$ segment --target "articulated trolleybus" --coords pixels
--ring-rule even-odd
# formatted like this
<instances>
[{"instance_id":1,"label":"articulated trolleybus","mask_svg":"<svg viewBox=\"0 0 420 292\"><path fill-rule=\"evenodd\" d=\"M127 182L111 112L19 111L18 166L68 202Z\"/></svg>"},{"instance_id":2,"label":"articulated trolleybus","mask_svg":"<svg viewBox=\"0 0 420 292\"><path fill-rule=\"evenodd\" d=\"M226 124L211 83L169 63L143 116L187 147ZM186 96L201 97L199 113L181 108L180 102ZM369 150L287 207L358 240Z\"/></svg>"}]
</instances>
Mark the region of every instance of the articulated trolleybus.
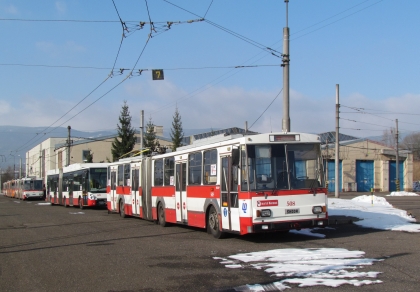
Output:
<instances>
[{"instance_id":1,"label":"articulated trolleybus","mask_svg":"<svg viewBox=\"0 0 420 292\"><path fill-rule=\"evenodd\" d=\"M83 209L85 207L106 206L106 200L107 196L106 192L107 172L108 163L77 163L58 169L48 171L47 176L47 201L51 202L51 204L58 204L66 206L78 206Z\"/></svg>"},{"instance_id":2,"label":"articulated trolleybus","mask_svg":"<svg viewBox=\"0 0 420 292\"><path fill-rule=\"evenodd\" d=\"M328 222L326 189L324 185L319 137L311 134L297 133L268 133L264 134L248 135L216 136L200 140L196 140L194 144L178 148L175 152L154 155L142 158L134 157L121 160L109 165L107 196L108 212L119 212L121 217L132 216L156 221L164 227L169 223L175 223L204 228L215 237L219 238L225 233L247 234L326 226Z\"/></svg>"},{"instance_id":3,"label":"articulated trolleybus","mask_svg":"<svg viewBox=\"0 0 420 292\"><path fill-rule=\"evenodd\" d=\"M24 178L8 181L3 184L3 190L7 196L22 200L33 199L33 198L42 199L43 197L43 183L42 179L38 179L34 177L24 177Z\"/></svg>"}]
</instances>

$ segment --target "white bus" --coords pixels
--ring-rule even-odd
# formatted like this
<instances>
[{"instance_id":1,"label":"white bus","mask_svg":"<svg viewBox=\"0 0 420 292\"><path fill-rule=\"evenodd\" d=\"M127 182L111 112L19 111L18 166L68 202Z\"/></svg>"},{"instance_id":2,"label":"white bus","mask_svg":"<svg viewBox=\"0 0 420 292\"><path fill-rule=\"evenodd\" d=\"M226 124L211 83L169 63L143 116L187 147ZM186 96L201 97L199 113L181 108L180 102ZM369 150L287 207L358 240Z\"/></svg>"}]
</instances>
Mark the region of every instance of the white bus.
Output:
<instances>
[{"instance_id":1,"label":"white bus","mask_svg":"<svg viewBox=\"0 0 420 292\"><path fill-rule=\"evenodd\" d=\"M108 163L87 163L81 164L79 163L70 165L61 169L51 170L47 172L47 201L51 202L51 204L57 204L66 206L77 206L81 208L88 207L101 206L105 207L107 199L106 189L107 171Z\"/></svg>"}]
</instances>

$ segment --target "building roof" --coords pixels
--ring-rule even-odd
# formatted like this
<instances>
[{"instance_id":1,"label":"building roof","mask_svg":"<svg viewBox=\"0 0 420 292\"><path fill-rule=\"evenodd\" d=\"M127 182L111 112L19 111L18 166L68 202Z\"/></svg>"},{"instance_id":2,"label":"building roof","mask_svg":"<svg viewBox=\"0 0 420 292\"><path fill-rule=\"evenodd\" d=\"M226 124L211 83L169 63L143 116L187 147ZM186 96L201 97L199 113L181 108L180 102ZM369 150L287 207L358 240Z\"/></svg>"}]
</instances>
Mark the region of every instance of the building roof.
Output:
<instances>
[{"instance_id":1,"label":"building roof","mask_svg":"<svg viewBox=\"0 0 420 292\"><path fill-rule=\"evenodd\" d=\"M328 143L335 143L336 141L336 132L334 132L330 131L332 132L328 132L317 134L319 135L321 140L321 144L326 144L328 140ZM344 134L340 133L339 134L339 142L353 140L361 139L360 138Z\"/></svg>"}]
</instances>

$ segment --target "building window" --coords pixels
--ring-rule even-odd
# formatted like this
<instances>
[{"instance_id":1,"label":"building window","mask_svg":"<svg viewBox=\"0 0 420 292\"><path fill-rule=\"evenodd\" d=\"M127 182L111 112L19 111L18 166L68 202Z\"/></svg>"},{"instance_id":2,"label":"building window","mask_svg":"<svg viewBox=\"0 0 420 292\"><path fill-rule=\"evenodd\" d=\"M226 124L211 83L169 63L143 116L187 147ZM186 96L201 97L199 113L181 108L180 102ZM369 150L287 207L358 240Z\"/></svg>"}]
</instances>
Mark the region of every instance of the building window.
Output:
<instances>
[{"instance_id":1,"label":"building window","mask_svg":"<svg viewBox=\"0 0 420 292\"><path fill-rule=\"evenodd\" d=\"M82 160L83 162L87 162L90 155L90 150L82 150Z\"/></svg>"}]
</instances>

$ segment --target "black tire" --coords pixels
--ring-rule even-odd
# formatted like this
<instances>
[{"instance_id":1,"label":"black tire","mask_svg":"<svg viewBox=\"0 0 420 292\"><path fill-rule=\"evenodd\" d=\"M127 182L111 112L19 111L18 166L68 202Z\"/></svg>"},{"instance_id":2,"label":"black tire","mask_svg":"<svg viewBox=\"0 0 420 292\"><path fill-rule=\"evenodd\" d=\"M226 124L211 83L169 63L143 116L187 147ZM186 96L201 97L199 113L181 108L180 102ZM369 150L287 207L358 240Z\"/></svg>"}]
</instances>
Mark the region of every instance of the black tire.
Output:
<instances>
[{"instance_id":1,"label":"black tire","mask_svg":"<svg viewBox=\"0 0 420 292\"><path fill-rule=\"evenodd\" d=\"M81 198L79 198L78 203L80 209L84 209L83 203L83 199Z\"/></svg>"},{"instance_id":2,"label":"black tire","mask_svg":"<svg viewBox=\"0 0 420 292\"><path fill-rule=\"evenodd\" d=\"M120 215L122 218L126 218L127 216L125 213L124 208L124 204L123 200L120 200L119 207Z\"/></svg>"},{"instance_id":3,"label":"black tire","mask_svg":"<svg viewBox=\"0 0 420 292\"><path fill-rule=\"evenodd\" d=\"M167 224L165 216L165 211L162 203L159 203L158 208L158 220L159 226L160 224L163 228L164 227L168 226L168 222Z\"/></svg>"},{"instance_id":4,"label":"black tire","mask_svg":"<svg viewBox=\"0 0 420 292\"><path fill-rule=\"evenodd\" d=\"M210 232L213 236L215 238L219 239L223 237L225 235L224 234L219 228L219 223L218 214L214 206L211 206L209 212L208 211L207 223L207 227Z\"/></svg>"}]
</instances>

